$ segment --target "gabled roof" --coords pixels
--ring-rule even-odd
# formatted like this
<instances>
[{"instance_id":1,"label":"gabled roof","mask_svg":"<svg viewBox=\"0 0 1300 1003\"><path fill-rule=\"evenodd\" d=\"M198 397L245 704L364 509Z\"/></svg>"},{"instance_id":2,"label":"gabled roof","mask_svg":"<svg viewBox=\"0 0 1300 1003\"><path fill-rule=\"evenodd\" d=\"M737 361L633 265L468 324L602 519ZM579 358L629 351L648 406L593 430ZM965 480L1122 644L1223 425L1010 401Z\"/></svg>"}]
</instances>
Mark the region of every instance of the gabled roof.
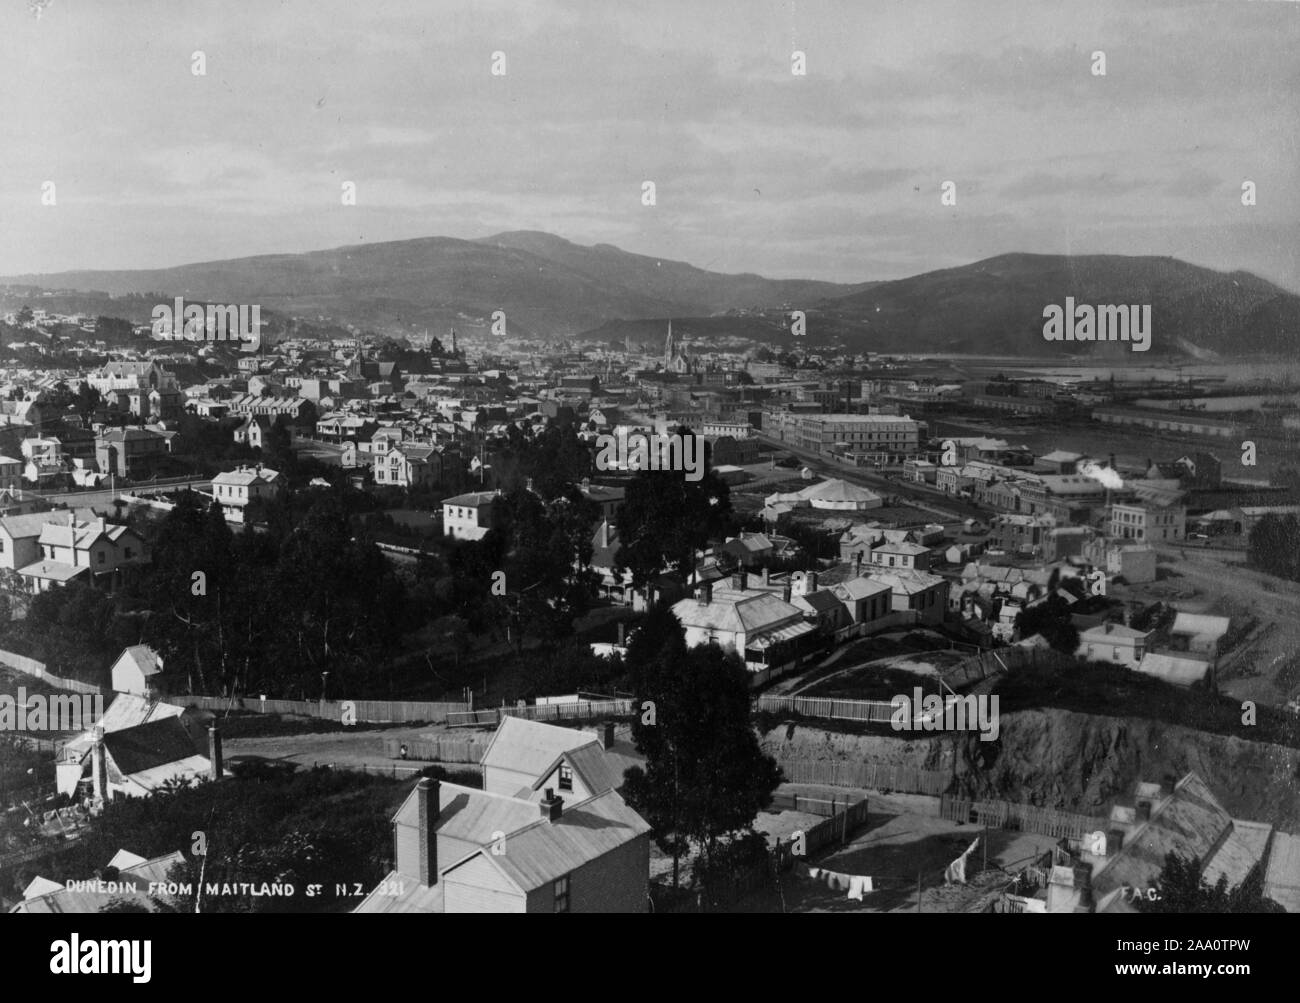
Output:
<instances>
[{"instance_id":1,"label":"gabled roof","mask_svg":"<svg viewBox=\"0 0 1300 1003\"><path fill-rule=\"evenodd\" d=\"M560 753L552 763L548 765L531 786L532 792L541 789L560 762L567 762L587 789L595 794L614 789L620 785L622 779L615 776L606 761L604 751L599 742L594 739L586 745Z\"/></svg>"},{"instance_id":2,"label":"gabled roof","mask_svg":"<svg viewBox=\"0 0 1300 1003\"><path fill-rule=\"evenodd\" d=\"M52 914L97 913L110 901L119 899L141 905L152 912L154 907L149 894L150 884L165 882L172 868L185 862L184 854L178 850L165 855L120 868L118 875L114 880L118 890L108 893L92 889L71 891L61 886L41 894L26 898L11 911L17 914ZM139 861L137 856L121 849L113 860L129 858Z\"/></svg>"},{"instance_id":3,"label":"gabled roof","mask_svg":"<svg viewBox=\"0 0 1300 1003\"><path fill-rule=\"evenodd\" d=\"M1170 629L1170 634L1187 635L1208 640L1216 640L1227 633L1231 625L1230 618L1210 615L1178 612Z\"/></svg>"},{"instance_id":4,"label":"gabled roof","mask_svg":"<svg viewBox=\"0 0 1300 1003\"><path fill-rule=\"evenodd\" d=\"M114 664L114 667L125 660L127 664L132 664L146 677L157 674L162 671L158 653L147 644L137 644L124 649Z\"/></svg>"},{"instance_id":5,"label":"gabled roof","mask_svg":"<svg viewBox=\"0 0 1300 1003\"><path fill-rule=\"evenodd\" d=\"M731 589L715 588L710 601L706 606L694 598L684 598L673 605L673 612L684 626L733 632L749 632L770 627L784 620L802 616L800 609L786 602L779 596L769 592L753 591L740 592Z\"/></svg>"},{"instance_id":6,"label":"gabled roof","mask_svg":"<svg viewBox=\"0 0 1300 1003\"><path fill-rule=\"evenodd\" d=\"M504 876L524 892L531 892L573 872L651 830L649 825L627 805L619 794L611 790L570 807L565 806L559 819L552 821L539 817L531 824L517 831L506 831L509 853L495 855L479 850L477 854L499 869ZM466 862L462 861L441 872L445 876ZM537 805L529 805L536 814Z\"/></svg>"},{"instance_id":7,"label":"gabled roof","mask_svg":"<svg viewBox=\"0 0 1300 1003\"><path fill-rule=\"evenodd\" d=\"M194 757L197 752L194 743L177 716L148 721L135 727L107 733L104 737L105 749L124 776L145 772L154 768Z\"/></svg>"},{"instance_id":8,"label":"gabled roof","mask_svg":"<svg viewBox=\"0 0 1300 1003\"><path fill-rule=\"evenodd\" d=\"M559 754L584 746L593 741L593 734L513 716L506 716L499 725L481 759L482 766L524 773L536 778L552 764Z\"/></svg>"}]
</instances>

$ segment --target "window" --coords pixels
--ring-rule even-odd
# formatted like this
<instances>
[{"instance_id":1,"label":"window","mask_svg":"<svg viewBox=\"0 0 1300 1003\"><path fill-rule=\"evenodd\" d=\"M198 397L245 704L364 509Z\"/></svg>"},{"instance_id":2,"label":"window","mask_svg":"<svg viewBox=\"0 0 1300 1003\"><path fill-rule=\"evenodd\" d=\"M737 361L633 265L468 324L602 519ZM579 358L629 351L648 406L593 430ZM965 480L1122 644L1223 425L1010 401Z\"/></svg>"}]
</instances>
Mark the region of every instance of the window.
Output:
<instances>
[{"instance_id":1,"label":"window","mask_svg":"<svg viewBox=\"0 0 1300 1003\"><path fill-rule=\"evenodd\" d=\"M100 551L97 556L97 563L104 564L106 559L106 554L102 551Z\"/></svg>"},{"instance_id":2,"label":"window","mask_svg":"<svg viewBox=\"0 0 1300 1003\"><path fill-rule=\"evenodd\" d=\"M573 775L571 767L566 763L561 763L559 767L558 786L561 791L573 792Z\"/></svg>"},{"instance_id":3,"label":"window","mask_svg":"<svg viewBox=\"0 0 1300 1003\"><path fill-rule=\"evenodd\" d=\"M133 550L129 547L125 547L125 558L128 560L132 559L133 555Z\"/></svg>"},{"instance_id":4,"label":"window","mask_svg":"<svg viewBox=\"0 0 1300 1003\"><path fill-rule=\"evenodd\" d=\"M569 913L569 875L556 880L553 885L554 905L554 911L557 913Z\"/></svg>"}]
</instances>

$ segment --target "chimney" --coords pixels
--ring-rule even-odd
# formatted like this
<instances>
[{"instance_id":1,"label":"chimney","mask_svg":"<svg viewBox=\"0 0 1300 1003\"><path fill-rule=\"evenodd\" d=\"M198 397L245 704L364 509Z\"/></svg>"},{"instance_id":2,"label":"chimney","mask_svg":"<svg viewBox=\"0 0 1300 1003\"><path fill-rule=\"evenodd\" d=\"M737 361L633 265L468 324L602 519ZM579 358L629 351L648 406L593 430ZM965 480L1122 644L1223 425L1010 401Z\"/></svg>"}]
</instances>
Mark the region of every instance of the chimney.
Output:
<instances>
[{"instance_id":1,"label":"chimney","mask_svg":"<svg viewBox=\"0 0 1300 1003\"><path fill-rule=\"evenodd\" d=\"M555 796L553 788L544 788L544 798L538 803L542 817L553 823L561 819L563 804L563 799Z\"/></svg>"},{"instance_id":2,"label":"chimney","mask_svg":"<svg viewBox=\"0 0 1300 1003\"><path fill-rule=\"evenodd\" d=\"M608 520L603 520L601 526L601 549L608 549L609 545L609 527Z\"/></svg>"},{"instance_id":3,"label":"chimney","mask_svg":"<svg viewBox=\"0 0 1300 1003\"><path fill-rule=\"evenodd\" d=\"M792 595L792 583L787 579L783 588L783 600L787 603L791 601Z\"/></svg>"},{"instance_id":4,"label":"chimney","mask_svg":"<svg viewBox=\"0 0 1300 1003\"><path fill-rule=\"evenodd\" d=\"M862 561L862 552L859 551L854 554L853 561L853 569L855 576L860 573Z\"/></svg>"},{"instance_id":5,"label":"chimney","mask_svg":"<svg viewBox=\"0 0 1300 1003\"><path fill-rule=\"evenodd\" d=\"M210 769L210 778L215 781L221 779L223 775L222 741L220 732L217 727L213 726L208 728Z\"/></svg>"},{"instance_id":6,"label":"chimney","mask_svg":"<svg viewBox=\"0 0 1300 1003\"><path fill-rule=\"evenodd\" d=\"M1116 460L1115 455L1113 452L1109 454L1109 467L1112 471L1116 469Z\"/></svg>"},{"instance_id":7,"label":"chimney","mask_svg":"<svg viewBox=\"0 0 1300 1003\"><path fill-rule=\"evenodd\" d=\"M706 606L710 604L712 600L712 582L707 582L700 585L697 591L697 600L699 605Z\"/></svg>"},{"instance_id":8,"label":"chimney","mask_svg":"<svg viewBox=\"0 0 1300 1003\"><path fill-rule=\"evenodd\" d=\"M731 583L734 590L742 592L745 590L746 582L746 572L742 567L732 575Z\"/></svg>"},{"instance_id":9,"label":"chimney","mask_svg":"<svg viewBox=\"0 0 1300 1003\"><path fill-rule=\"evenodd\" d=\"M615 740L615 722L605 722L599 732L599 736L602 749L607 750L613 747Z\"/></svg>"},{"instance_id":10,"label":"chimney","mask_svg":"<svg viewBox=\"0 0 1300 1003\"><path fill-rule=\"evenodd\" d=\"M770 571L768 567L764 566L762 570L762 585L766 588L769 584Z\"/></svg>"},{"instance_id":11,"label":"chimney","mask_svg":"<svg viewBox=\"0 0 1300 1003\"><path fill-rule=\"evenodd\" d=\"M417 785L418 847L418 878L421 884L428 886L436 884L438 871L436 827L440 817L440 781L432 778L422 778Z\"/></svg>"},{"instance_id":12,"label":"chimney","mask_svg":"<svg viewBox=\"0 0 1300 1003\"><path fill-rule=\"evenodd\" d=\"M105 730L102 725L96 725L94 729L94 743L92 752L93 788L95 798L102 803L108 801L106 751L104 741Z\"/></svg>"},{"instance_id":13,"label":"chimney","mask_svg":"<svg viewBox=\"0 0 1300 1003\"><path fill-rule=\"evenodd\" d=\"M626 626L625 622L621 621L617 624L618 638L618 644L621 648L625 643L625 636Z\"/></svg>"},{"instance_id":14,"label":"chimney","mask_svg":"<svg viewBox=\"0 0 1300 1003\"><path fill-rule=\"evenodd\" d=\"M805 580L806 584L805 589L805 594L810 594L818 590L818 573L815 571L806 572Z\"/></svg>"}]
</instances>

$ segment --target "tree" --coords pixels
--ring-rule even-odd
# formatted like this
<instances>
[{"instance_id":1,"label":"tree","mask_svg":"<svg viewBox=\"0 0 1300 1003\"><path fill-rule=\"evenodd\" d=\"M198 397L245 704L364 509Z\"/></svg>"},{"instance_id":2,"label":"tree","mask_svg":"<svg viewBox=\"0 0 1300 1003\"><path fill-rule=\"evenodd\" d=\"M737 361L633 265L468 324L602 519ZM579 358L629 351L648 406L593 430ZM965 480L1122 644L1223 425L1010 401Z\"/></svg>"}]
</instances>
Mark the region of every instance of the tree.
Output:
<instances>
[{"instance_id":1,"label":"tree","mask_svg":"<svg viewBox=\"0 0 1300 1003\"><path fill-rule=\"evenodd\" d=\"M1021 611L1016 618L1016 629L1018 636L1023 639L1040 633L1053 649L1068 654L1074 654L1079 644L1079 632L1071 621L1069 605L1058 595L1054 594L1046 600Z\"/></svg>"},{"instance_id":2,"label":"tree","mask_svg":"<svg viewBox=\"0 0 1300 1003\"><path fill-rule=\"evenodd\" d=\"M23 325L29 323L35 318L32 310L29 305L24 304L19 311L17 315L17 320L19 325Z\"/></svg>"},{"instance_id":3,"label":"tree","mask_svg":"<svg viewBox=\"0 0 1300 1003\"><path fill-rule=\"evenodd\" d=\"M696 552L707 547L711 539L721 536L730 526L731 505L728 488L711 471L697 481L686 481L684 472L643 470L628 484L625 501L617 513L617 526L622 544L619 553L620 567L632 570L634 586L641 587L669 566L686 579L693 572Z\"/></svg>"},{"instance_id":4,"label":"tree","mask_svg":"<svg viewBox=\"0 0 1300 1003\"><path fill-rule=\"evenodd\" d=\"M1271 513L1266 515L1251 529L1248 539L1248 559L1252 566L1271 574L1290 580L1300 580L1300 520L1289 514L1283 518Z\"/></svg>"},{"instance_id":5,"label":"tree","mask_svg":"<svg viewBox=\"0 0 1300 1003\"><path fill-rule=\"evenodd\" d=\"M1164 868L1150 890L1135 889L1131 899L1140 913L1284 913L1284 908L1264 895L1264 876L1257 865L1237 887L1229 889L1226 875L1221 875L1213 887L1204 880L1202 869L1195 859L1182 857L1171 851L1166 857Z\"/></svg>"},{"instance_id":6,"label":"tree","mask_svg":"<svg viewBox=\"0 0 1300 1003\"><path fill-rule=\"evenodd\" d=\"M634 698L633 736L638 748L646 757L646 766L627 769L623 791L628 803L650 823L657 845L673 858L674 887L679 883L679 857L692 842L701 850L707 862L715 859L721 839L751 829L758 812L772 803L772 793L780 782L780 771L773 759L762 752L750 721L749 675L739 657L714 645L686 648L682 628L670 609L658 608L648 614L629 643L626 661Z\"/></svg>"}]
</instances>

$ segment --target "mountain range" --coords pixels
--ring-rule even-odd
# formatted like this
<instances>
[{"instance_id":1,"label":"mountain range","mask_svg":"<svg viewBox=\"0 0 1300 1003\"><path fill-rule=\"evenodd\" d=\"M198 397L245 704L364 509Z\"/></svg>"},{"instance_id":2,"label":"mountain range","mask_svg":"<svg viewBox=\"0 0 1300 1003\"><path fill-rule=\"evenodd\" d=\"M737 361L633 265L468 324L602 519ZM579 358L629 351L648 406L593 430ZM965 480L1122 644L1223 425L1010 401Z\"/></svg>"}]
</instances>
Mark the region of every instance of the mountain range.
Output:
<instances>
[{"instance_id":1,"label":"mountain range","mask_svg":"<svg viewBox=\"0 0 1300 1003\"><path fill-rule=\"evenodd\" d=\"M1222 273L1167 257L1011 254L893 281L850 284L710 272L685 263L627 252L607 244L584 246L541 231L514 231L475 240L435 237L191 264L153 270L81 271L0 278L1 285L159 295L223 303L248 303L314 321L320 317L375 330L484 331L497 309L506 312L508 334L661 343L667 317L685 337L737 336L793 344L784 311L805 311L808 345L837 344L852 350L1091 356L1128 352L1129 345L1046 342L1042 336L1043 308L1072 296L1078 305L1150 304L1154 319L1151 355L1233 356L1294 350L1300 328L1300 297L1247 272Z\"/></svg>"}]
</instances>

